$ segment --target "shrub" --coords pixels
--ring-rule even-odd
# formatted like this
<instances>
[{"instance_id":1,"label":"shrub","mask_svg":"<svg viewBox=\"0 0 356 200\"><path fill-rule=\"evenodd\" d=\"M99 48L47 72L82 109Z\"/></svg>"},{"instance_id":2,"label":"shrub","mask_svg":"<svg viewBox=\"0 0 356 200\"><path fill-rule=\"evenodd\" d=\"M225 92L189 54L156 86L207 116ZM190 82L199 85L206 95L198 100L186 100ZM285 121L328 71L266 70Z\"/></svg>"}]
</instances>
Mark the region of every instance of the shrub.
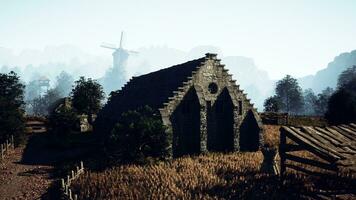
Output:
<instances>
[{"instance_id":1,"label":"shrub","mask_svg":"<svg viewBox=\"0 0 356 200\"><path fill-rule=\"evenodd\" d=\"M92 122L92 114L95 114L100 110L101 106L101 102L104 98L104 94L102 86L95 80L91 79L92 78L85 79L84 77L80 77L80 79L75 82L75 85L71 92L72 104L73 108L79 113L77 114L86 114L90 117L88 119L91 124Z\"/></svg>"},{"instance_id":2,"label":"shrub","mask_svg":"<svg viewBox=\"0 0 356 200\"><path fill-rule=\"evenodd\" d=\"M160 116L149 107L145 106L136 110L123 113L119 121L113 129L108 139L107 144L109 156L121 163L131 162L142 163L149 161L151 159L157 160L162 160L170 157L171 149L170 147L171 135L166 133L166 129L161 120Z\"/></svg>"},{"instance_id":3,"label":"shrub","mask_svg":"<svg viewBox=\"0 0 356 200\"><path fill-rule=\"evenodd\" d=\"M24 109L23 111L24 105L24 88L25 86L21 83L19 78L16 73L12 72L8 74L0 74L0 135L0 143L10 137L10 135L14 135L17 142L23 142L25 137L24 132L24 126L25 128L24 120Z\"/></svg>"},{"instance_id":4,"label":"shrub","mask_svg":"<svg viewBox=\"0 0 356 200\"><path fill-rule=\"evenodd\" d=\"M332 124L340 124L347 123L356 122L356 95L349 91L344 89L340 89L332 95L328 103L328 110L325 115L325 117L331 125Z\"/></svg>"},{"instance_id":5,"label":"shrub","mask_svg":"<svg viewBox=\"0 0 356 200\"><path fill-rule=\"evenodd\" d=\"M59 136L62 135L67 135L71 133L76 130L77 121L78 121L76 113L69 107L64 106L59 108L56 111L52 112L49 118L51 128L52 132L53 133Z\"/></svg>"},{"instance_id":6,"label":"shrub","mask_svg":"<svg viewBox=\"0 0 356 200\"><path fill-rule=\"evenodd\" d=\"M328 106L327 111L325 117L330 124L338 124L356 122L356 66L352 66L341 73L338 80L338 88L336 92L332 94L328 102Z\"/></svg>"}]
</instances>

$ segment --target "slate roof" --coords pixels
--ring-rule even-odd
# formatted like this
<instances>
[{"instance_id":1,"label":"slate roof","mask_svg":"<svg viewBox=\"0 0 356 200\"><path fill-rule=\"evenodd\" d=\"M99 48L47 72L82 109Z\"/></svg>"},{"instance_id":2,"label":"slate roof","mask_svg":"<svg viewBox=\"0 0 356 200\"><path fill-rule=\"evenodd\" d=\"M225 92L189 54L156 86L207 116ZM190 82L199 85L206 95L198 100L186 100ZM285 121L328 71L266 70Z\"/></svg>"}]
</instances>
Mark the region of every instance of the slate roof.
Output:
<instances>
[{"instance_id":1,"label":"slate roof","mask_svg":"<svg viewBox=\"0 0 356 200\"><path fill-rule=\"evenodd\" d=\"M99 113L97 120L99 124L101 120L106 122L113 120L117 120L124 111L135 109L143 105L147 105L156 110L163 107L163 104L169 101L168 98L174 95L174 91L178 90L188 78L192 76L192 72L197 70L201 65L201 63L205 61L206 57L204 57L190 61L157 71L137 77L133 77L129 82L124 85L121 90L114 92L111 98Z\"/></svg>"}]
</instances>

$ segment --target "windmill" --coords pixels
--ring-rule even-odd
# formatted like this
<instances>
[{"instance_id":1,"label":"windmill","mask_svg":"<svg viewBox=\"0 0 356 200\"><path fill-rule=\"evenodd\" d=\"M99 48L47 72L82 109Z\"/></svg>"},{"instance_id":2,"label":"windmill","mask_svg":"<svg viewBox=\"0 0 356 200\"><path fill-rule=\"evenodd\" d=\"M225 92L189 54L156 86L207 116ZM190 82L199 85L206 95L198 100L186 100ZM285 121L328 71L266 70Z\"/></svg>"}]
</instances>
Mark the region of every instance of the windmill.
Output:
<instances>
[{"instance_id":1,"label":"windmill","mask_svg":"<svg viewBox=\"0 0 356 200\"><path fill-rule=\"evenodd\" d=\"M101 47L114 50L113 54L112 52L113 58L113 70L116 71L120 71L126 66L128 58L130 54L136 54L139 52L127 50L123 48L123 32L121 32L121 35L119 47L116 47L116 45L105 43L101 45ZM120 69L121 67L121 70Z\"/></svg>"},{"instance_id":2,"label":"windmill","mask_svg":"<svg viewBox=\"0 0 356 200\"><path fill-rule=\"evenodd\" d=\"M123 32L121 32L121 35L119 47L115 45L111 44L107 44L105 43L101 45L101 47L113 50L115 51L112 53L113 59L113 67L107 70L103 78L102 79L102 83L104 87L105 93L109 94L111 91L119 89L126 81L125 73L125 69L129 55L131 54L135 54L139 53L135 51L131 51L123 48Z\"/></svg>"}]
</instances>

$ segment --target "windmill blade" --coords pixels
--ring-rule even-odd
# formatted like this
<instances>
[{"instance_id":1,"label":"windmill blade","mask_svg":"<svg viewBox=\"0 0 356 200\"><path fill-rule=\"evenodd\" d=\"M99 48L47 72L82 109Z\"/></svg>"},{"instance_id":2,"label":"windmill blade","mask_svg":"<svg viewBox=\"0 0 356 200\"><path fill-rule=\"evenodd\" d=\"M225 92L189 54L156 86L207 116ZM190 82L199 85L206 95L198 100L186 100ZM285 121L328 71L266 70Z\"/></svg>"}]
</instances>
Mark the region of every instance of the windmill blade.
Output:
<instances>
[{"instance_id":1,"label":"windmill blade","mask_svg":"<svg viewBox=\"0 0 356 200\"><path fill-rule=\"evenodd\" d=\"M118 49L113 45L103 44L99 46L105 48L116 50Z\"/></svg>"},{"instance_id":2,"label":"windmill blade","mask_svg":"<svg viewBox=\"0 0 356 200\"><path fill-rule=\"evenodd\" d=\"M130 53L135 54L139 54L139 52L135 51L127 51Z\"/></svg>"},{"instance_id":3,"label":"windmill blade","mask_svg":"<svg viewBox=\"0 0 356 200\"><path fill-rule=\"evenodd\" d=\"M124 32L122 31L121 33L120 44L119 48L124 48L122 47L123 43L123 38Z\"/></svg>"}]
</instances>

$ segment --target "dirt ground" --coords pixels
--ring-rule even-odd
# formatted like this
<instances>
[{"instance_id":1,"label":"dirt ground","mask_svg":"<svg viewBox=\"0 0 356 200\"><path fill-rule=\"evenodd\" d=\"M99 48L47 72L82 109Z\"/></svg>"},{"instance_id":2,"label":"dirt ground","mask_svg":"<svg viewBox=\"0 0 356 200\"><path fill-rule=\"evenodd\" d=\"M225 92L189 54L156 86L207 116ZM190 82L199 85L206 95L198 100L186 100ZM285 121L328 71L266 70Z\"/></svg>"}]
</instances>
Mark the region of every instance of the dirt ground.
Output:
<instances>
[{"instance_id":1,"label":"dirt ground","mask_svg":"<svg viewBox=\"0 0 356 200\"><path fill-rule=\"evenodd\" d=\"M3 161L0 161L0 200L9 199L51 199L61 199L61 194L58 189L59 179L65 176L68 172L65 167L68 162L72 161L78 161L80 156L89 152L91 148L83 148L83 146L67 148L54 147L51 139L45 133L32 135L28 138L25 146L16 148L7 155Z\"/></svg>"},{"instance_id":2,"label":"dirt ground","mask_svg":"<svg viewBox=\"0 0 356 200\"><path fill-rule=\"evenodd\" d=\"M22 156L24 151L24 147L20 147L12 151L6 156L4 160L0 165L0 199L40 199L46 192L54 180L50 177L53 170L53 166L38 165L26 164L22 162Z\"/></svg>"}]
</instances>

